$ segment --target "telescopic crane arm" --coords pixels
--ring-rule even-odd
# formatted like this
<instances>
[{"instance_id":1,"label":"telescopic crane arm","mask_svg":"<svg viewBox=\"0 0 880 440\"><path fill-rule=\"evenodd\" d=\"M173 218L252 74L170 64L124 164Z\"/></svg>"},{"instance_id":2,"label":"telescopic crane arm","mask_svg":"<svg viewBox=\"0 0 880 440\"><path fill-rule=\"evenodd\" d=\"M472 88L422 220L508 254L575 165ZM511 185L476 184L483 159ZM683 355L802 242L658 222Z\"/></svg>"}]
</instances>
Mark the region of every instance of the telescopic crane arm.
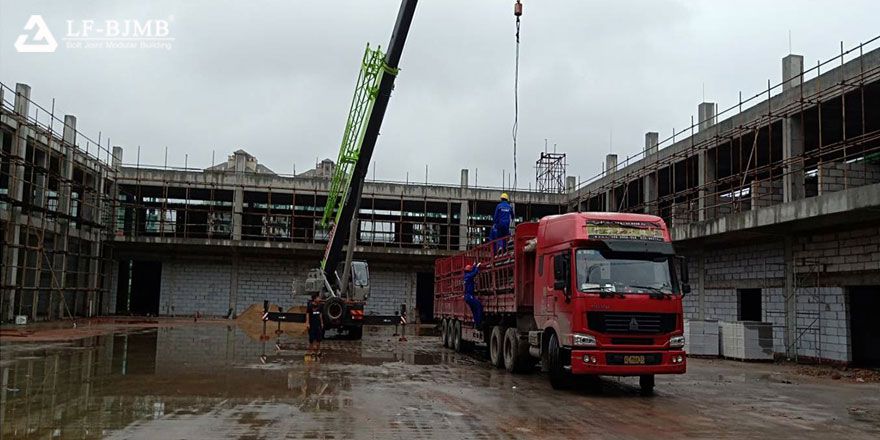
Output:
<instances>
[{"instance_id":1,"label":"telescopic crane arm","mask_svg":"<svg viewBox=\"0 0 880 440\"><path fill-rule=\"evenodd\" d=\"M413 17L417 0L402 0L393 33L383 59L379 50L371 51L368 45L346 129L338 162L333 175L322 222L325 227L329 225L333 216L331 229L321 266L326 284L333 284L337 279L335 272L338 264L343 261L342 248L349 235L359 207L363 185L398 71L398 66ZM350 263L354 245L351 239L345 258L346 262Z\"/></svg>"}]
</instances>

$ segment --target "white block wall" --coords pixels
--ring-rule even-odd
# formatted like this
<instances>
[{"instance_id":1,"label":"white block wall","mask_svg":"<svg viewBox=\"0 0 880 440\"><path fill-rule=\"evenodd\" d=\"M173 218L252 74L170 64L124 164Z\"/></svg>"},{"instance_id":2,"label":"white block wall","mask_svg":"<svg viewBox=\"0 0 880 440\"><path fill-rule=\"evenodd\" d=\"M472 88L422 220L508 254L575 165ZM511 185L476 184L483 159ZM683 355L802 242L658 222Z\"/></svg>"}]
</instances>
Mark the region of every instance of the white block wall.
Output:
<instances>
[{"instance_id":1,"label":"white block wall","mask_svg":"<svg viewBox=\"0 0 880 440\"><path fill-rule=\"evenodd\" d=\"M794 237L791 250L797 299L796 310L798 356L847 362L851 360L848 309L846 290L847 285L827 286L828 282L846 283L852 273L852 280L863 279L862 275L876 275L880 269L880 227L876 226ZM729 321L737 320L737 289L760 288L762 293L762 320L773 325L773 350L777 353L785 353L785 272L786 266L784 241L757 240L743 246L729 245L711 247L703 250L704 271L703 276L704 286L700 286L699 261L702 256L698 253L688 254L693 293L684 300L685 318L699 319L702 294L702 318ZM824 286L816 287L811 285L818 278Z\"/></svg>"},{"instance_id":2,"label":"white block wall","mask_svg":"<svg viewBox=\"0 0 880 440\"><path fill-rule=\"evenodd\" d=\"M199 311L202 315L215 316L223 316L227 314L229 307L231 264L226 264L210 262L175 262L163 262L161 270L160 302L159 313L163 315L192 315Z\"/></svg>"},{"instance_id":3,"label":"white block wall","mask_svg":"<svg viewBox=\"0 0 880 440\"><path fill-rule=\"evenodd\" d=\"M207 316L225 316L229 310L233 267L232 262L183 260L174 260L162 262L160 301L160 315L192 315L198 312ZM238 290L234 301L236 314L240 313L253 304L261 304L265 300L285 308L306 303L307 299L303 290L303 283L311 267L308 263L286 260L267 260L241 259L238 268ZM365 310L366 315L392 315L400 308L400 304L406 304L410 315L415 304L416 272L400 272L371 268L371 295ZM296 284L297 296L292 295Z\"/></svg>"},{"instance_id":4,"label":"white block wall","mask_svg":"<svg viewBox=\"0 0 880 440\"><path fill-rule=\"evenodd\" d=\"M844 361L849 360L849 321L847 311L846 296L843 288L835 287L813 288L798 289L797 306L797 323L800 340L798 346L798 355L803 356Z\"/></svg>"}]
</instances>

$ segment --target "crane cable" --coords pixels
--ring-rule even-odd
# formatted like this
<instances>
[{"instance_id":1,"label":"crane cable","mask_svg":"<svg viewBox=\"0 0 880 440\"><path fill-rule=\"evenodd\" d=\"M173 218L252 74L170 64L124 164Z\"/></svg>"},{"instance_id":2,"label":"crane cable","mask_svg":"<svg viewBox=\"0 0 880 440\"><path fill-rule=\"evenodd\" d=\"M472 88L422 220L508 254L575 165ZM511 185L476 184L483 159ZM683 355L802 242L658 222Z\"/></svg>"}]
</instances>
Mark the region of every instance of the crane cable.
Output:
<instances>
[{"instance_id":1,"label":"crane cable","mask_svg":"<svg viewBox=\"0 0 880 440\"><path fill-rule=\"evenodd\" d=\"M515 57L514 99L515 112L512 130L513 150L513 171L514 177L512 187L515 191L517 183L517 145L518 123L518 88L519 66L520 32L520 18L522 14L522 5L520 0L517 0L514 9L514 14L516 18L516 31L515 38L516 42Z\"/></svg>"}]
</instances>

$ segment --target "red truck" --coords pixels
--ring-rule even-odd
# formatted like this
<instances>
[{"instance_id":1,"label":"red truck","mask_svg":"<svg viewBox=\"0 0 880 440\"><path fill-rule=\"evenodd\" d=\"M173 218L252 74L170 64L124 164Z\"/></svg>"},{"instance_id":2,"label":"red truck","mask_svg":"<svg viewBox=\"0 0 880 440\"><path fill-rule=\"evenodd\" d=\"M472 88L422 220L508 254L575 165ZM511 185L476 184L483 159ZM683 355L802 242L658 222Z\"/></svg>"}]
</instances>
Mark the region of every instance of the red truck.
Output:
<instances>
[{"instance_id":1,"label":"red truck","mask_svg":"<svg viewBox=\"0 0 880 440\"><path fill-rule=\"evenodd\" d=\"M654 374L681 374L686 372L686 355L684 351L682 296L690 291L686 260L675 257L666 223L660 217L638 214L580 212L545 217L536 222L518 224L506 243L490 242L452 256L437 260L435 264L435 319L440 323L443 345L458 351L468 350L473 344L488 344L491 363L514 373L531 371L540 362L554 388L568 387L574 375L639 376L642 394L653 393ZM485 311L481 328L475 328L472 312L464 300L463 268L477 263L481 265L475 280L475 292Z\"/></svg>"}]
</instances>

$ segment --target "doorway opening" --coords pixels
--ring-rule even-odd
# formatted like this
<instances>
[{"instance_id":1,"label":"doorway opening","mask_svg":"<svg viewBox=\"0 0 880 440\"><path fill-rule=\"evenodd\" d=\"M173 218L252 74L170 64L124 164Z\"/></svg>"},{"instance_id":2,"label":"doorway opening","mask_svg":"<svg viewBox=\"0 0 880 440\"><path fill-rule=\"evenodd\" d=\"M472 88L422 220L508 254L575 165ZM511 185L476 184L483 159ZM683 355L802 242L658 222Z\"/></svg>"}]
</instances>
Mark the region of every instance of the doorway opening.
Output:
<instances>
[{"instance_id":1,"label":"doorway opening","mask_svg":"<svg viewBox=\"0 0 880 440\"><path fill-rule=\"evenodd\" d=\"M737 319L741 321L763 321L762 308L762 293L761 289L737 289L738 313Z\"/></svg>"},{"instance_id":2,"label":"doorway opening","mask_svg":"<svg viewBox=\"0 0 880 440\"><path fill-rule=\"evenodd\" d=\"M880 367L880 322L877 318L877 314L880 310L880 286L859 286L849 288L850 331L852 360L854 365L869 367Z\"/></svg>"},{"instance_id":3,"label":"doorway opening","mask_svg":"<svg viewBox=\"0 0 880 440\"><path fill-rule=\"evenodd\" d=\"M419 313L420 322L425 323L433 322L434 292L434 273L421 272L417 273L416 292L416 306Z\"/></svg>"},{"instance_id":4,"label":"doorway opening","mask_svg":"<svg viewBox=\"0 0 880 440\"><path fill-rule=\"evenodd\" d=\"M159 312L162 262L154 261L122 260L119 265L117 292L117 313L125 314L158 316Z\"/></svg>"}]
</instances>

